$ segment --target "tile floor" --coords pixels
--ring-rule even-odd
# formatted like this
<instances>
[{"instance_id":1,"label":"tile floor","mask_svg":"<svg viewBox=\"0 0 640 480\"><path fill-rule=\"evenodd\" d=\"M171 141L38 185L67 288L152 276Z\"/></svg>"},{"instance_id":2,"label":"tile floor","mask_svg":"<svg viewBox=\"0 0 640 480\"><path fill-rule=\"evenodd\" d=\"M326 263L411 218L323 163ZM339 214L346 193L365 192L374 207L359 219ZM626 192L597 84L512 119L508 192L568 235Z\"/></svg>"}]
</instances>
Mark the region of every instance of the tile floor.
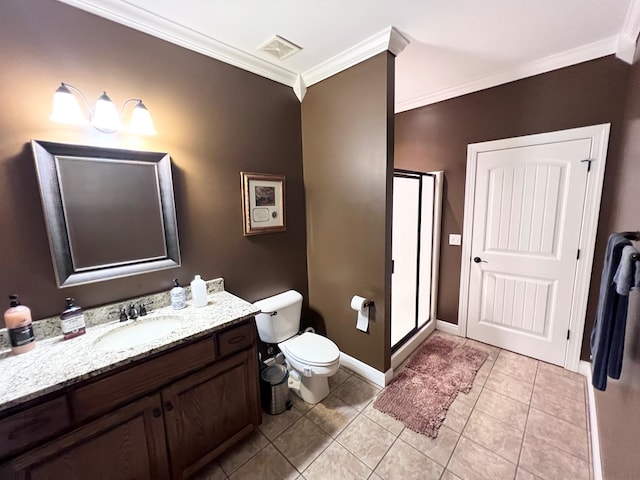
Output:
<instances>
[{"instance_id":1,"label":"tile floor","mask_svg":"<svg viewBox=\"0 0 640 480\"><path fill-rule=\"evenodd\" d=\"M470 344L488 352L489 357L478 373L471 392L457 395L435 440L406 429L403 424L372 408L372 403L380 389L342 367L330 380L331 394L322 402L314 406L306 404L293 394L294 408L278 416L263 415L263 423L257 431L196 476L197 480L285 480L412 479L473 480L477 479L546 480L593 479L592 473L585 382L582 376L536 360L473 341L436 332L441 335Z\"/></svg>"}]
</instances>

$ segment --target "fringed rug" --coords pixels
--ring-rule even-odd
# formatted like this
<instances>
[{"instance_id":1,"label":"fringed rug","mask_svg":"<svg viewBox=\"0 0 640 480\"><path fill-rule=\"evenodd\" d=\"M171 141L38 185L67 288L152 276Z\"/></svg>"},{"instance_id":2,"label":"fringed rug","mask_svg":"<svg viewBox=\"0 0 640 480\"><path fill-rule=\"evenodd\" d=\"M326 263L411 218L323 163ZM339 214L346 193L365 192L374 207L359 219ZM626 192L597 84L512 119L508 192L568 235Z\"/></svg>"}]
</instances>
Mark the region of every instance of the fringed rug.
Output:
<instances>
[{"instance_id":1,"label":"fringed rug","mask_svg":"<svg viewBox=\"0 0 640 480\"><path fill-rule=\"evenodd\" d=\"M403 422L409 429L436 439L440 427L445 418L447 410L459 392L469 393L475 377L488 354L472 347L460 344L436 334L417 350L406 366L382 392L373 404L374 408Z\"/></svg>"}]
</instances>

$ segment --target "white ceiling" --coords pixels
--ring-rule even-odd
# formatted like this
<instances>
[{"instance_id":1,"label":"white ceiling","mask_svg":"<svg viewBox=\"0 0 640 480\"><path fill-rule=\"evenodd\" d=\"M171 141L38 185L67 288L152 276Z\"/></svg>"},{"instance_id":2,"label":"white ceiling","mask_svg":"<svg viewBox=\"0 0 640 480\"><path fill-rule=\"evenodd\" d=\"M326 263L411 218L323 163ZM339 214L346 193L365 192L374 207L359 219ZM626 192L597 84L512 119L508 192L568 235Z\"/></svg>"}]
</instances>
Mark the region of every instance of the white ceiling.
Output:
<instances>
[{"instance_id":1,"label":"white ceiling","mask_svg":"<svg viewBox=\"0 0 640 480\"><path fill-rule=\"evenodd\" d=\"M640 29L640 0L270 0L59 0L66 3L241 67L290 86L301 79L307 86L384 49L373 45L380 45L380 34L392 26L411 42L396 59L396 111L401 111L617 52L628 61ZM302 47L303 51L281 61L256 49L276 34Z\"/></svg>"}]
</instances>

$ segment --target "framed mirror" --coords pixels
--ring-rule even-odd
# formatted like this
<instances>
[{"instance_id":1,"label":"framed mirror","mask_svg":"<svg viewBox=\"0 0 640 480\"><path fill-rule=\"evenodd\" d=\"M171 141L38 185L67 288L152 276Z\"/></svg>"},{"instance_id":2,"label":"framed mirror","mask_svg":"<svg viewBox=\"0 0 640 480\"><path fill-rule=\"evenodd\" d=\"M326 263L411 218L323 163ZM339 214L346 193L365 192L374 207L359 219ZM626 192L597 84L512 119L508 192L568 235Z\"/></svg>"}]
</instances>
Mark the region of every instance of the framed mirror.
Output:
<instances>
[{"instance_id":1,"label":"framed mirror","mask_svg":"<svg viewBox=\"0 0 640 480\"><path fill-rule=\"evenodd\" d=\"M65 144L33 140L32 145L47 231L57 283L60 288L95 282L180 266L180 257L170 159L167 153L124 150Z\"/></svg>"}]
</instances>

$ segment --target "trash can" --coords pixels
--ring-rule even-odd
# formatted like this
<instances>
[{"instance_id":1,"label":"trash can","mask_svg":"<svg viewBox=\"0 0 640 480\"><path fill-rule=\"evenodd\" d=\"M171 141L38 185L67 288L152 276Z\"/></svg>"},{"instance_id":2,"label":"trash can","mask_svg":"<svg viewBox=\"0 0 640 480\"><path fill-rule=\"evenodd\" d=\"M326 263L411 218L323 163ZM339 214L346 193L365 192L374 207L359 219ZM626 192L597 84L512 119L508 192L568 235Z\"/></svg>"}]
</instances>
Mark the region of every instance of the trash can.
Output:
<instances>
[{"instance_id":1,"label":"trash can","mask_svg":"<svg viewBox=\"0 0 640 480\"><path fill-rule=\"evenodd\" d=\"M291 408L292 403L289 399L288 376L287 368L283 365L279 364L273 364L261 370L260 377L261 378L262 402L263 409L268 413L272 415L280 414L286 410Z\"/></svg>"}]
</instances>

